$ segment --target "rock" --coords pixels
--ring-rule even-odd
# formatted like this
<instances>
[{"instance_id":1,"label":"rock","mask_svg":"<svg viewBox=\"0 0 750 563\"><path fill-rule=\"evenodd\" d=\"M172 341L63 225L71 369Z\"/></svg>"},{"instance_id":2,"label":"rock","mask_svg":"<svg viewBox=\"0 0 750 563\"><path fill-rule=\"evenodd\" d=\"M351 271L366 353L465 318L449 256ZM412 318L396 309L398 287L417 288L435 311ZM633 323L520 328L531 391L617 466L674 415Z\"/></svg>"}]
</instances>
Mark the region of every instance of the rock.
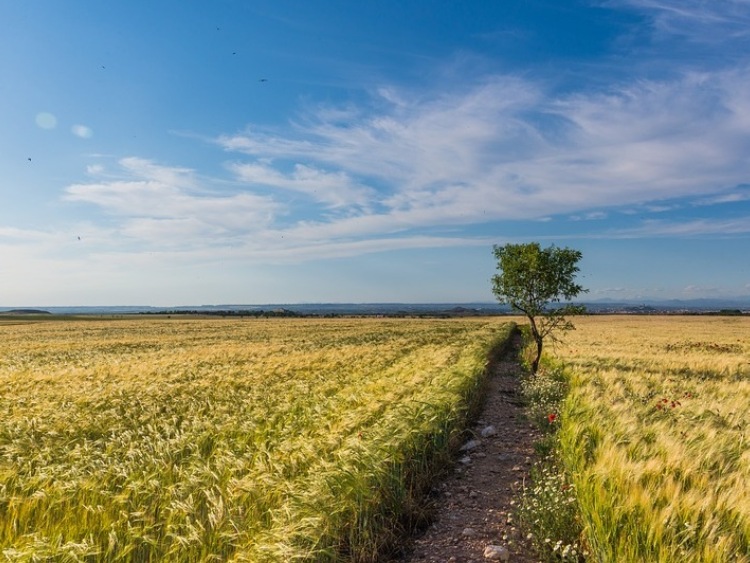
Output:
<instances>
[{"instance_id":1,"label":"rock","mask_svg":"<svg viewBox=\"0 0 750 563\"><path fill-rule=\"evenodd\" d=\"M466 465L470 464L471 462L471 457L469 456L465 456L459 460L460 463Z\"/></svg>"},{"instance_id":2,"label":"rock","mask_svg":"<svg viewBox=\"0 0 750 563\"><path fill-rule=\"evenodd\" d=\"M504 561L508 562L510 558L510 554L507 548L503 546L493 545L487 545L484 551L484 555L485 559L491 560Z\"/></svg>"},{"instance_id":3,"label":"rock","mask_svg":"<svg viewBox=\"0 0 750 563\"><path fill-rule=\"evenodd\" d=\"M460 451L469 451L474 449L478 447L481 443L479 440L471 440L467 442L460 448Z\"/></svg>"},{"instance_id":4,"label":"rock","mask_svg":"<svg viewBox=\"0 0 750 563\"><path fill-rule=\"evenodd\" d=\"M475 536L477 532L472 528L468 527L462 530L462 536L466 537L470 537Z\"/></svg>"},{"instance_id":5,"label":"rock","mask_svg":"<svg viewBox=\"0 0 750 563\"><path fill-rule=\"evenodd\" d=\"M481 436L485 438L497 434L497 430L494 426L490 425L490 426L485 427L480 433Z\"/></svg>"}]
</instances>

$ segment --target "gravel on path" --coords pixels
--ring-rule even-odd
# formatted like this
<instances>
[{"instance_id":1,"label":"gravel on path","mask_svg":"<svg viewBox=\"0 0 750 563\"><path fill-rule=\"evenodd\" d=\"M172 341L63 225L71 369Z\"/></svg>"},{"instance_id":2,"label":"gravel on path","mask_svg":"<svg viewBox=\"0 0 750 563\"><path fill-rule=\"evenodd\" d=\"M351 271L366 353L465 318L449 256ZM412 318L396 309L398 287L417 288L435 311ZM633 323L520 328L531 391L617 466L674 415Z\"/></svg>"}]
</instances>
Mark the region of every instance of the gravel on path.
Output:
<instances>
[{"instance_id":1,"label":"gravel on path","mask_svg":"<svg viewBox=\"0 0 750 563\"><path fill-rule=\"evenodd\" d=\"M513 506L535 460L534 445L541 433L524 417L520 388L522 369L517 357L520 346L520 338L516 338L513 347L500 358L490 364L490 375L483 409L472 429L472 437L463 446L454 468L445 480L435 485L434 520L427 529L404 546L404 555L389 563L477 563L494 560L515 563L530 563L540 561L533 549L523 537L512 517Z\"/></svg>"}]
</instances>

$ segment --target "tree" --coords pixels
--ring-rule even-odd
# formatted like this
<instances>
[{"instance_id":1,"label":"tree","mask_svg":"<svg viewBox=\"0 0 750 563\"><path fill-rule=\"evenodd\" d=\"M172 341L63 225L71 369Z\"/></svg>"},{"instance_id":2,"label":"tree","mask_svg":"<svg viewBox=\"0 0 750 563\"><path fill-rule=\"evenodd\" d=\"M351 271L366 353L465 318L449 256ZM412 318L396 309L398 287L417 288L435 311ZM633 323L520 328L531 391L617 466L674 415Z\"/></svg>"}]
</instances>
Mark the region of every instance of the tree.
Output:
<instances>
[{"instance_id":1,"label":"tree","mask_svg":"<svg viewBox=\"0 0 750 563\"><path fill-rule=\"evenodd\" d=\"M577 265L582 256L581 252L568 248L559 248L553 245L542 250L538 242L525 244L509 244L493 247L495 257L498 261L497 267L500 273L493 276L493 292L500 303L509 305L515 310L524 314L530 322L531 333L536 346L536 355L531 367L533 373L537 372L542 353L544 338L549 337L555 339L553 332L571 330L574 326L567 316L584 312L584 307L568 303L552 307L548 305L568 301L588 291L574 281L579 269Z\"/></svg>"}]
</instances>

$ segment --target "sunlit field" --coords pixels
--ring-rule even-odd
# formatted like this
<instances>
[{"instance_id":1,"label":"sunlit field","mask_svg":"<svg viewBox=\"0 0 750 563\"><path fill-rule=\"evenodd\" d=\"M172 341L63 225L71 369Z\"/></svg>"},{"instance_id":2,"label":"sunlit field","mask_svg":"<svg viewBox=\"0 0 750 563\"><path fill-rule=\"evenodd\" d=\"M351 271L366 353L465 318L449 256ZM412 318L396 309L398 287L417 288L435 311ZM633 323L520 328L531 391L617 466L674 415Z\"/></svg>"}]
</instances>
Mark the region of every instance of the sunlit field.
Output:
<instances>
[{"instance_id":1,"label":"sunlit field","mask_svg":"<svg viewBox=\"0 0 750 563\"><path fill-rule=\"evenodd\" d=\"M137 319L109 321L54 321L0 324L0 549L5 560L106 561L367 561L397 538L401 527L420 517L415 499L428 483L480 392L489 349L508 336L509 326L497 319L405 320L359 319L316 320Z\"/></svg>"},{"instance_id":2,"label":"sunlit field","mask_svg":"<svg viewBox=\"0 0 750 563\"><path fill-rule=\"evenodd\" d=\"M577 330L566 334L563 344L550 351L550 357L561 359L573 376L572 391L562 413L560 434L565 464L571 473L582 511L590 550L603 562L700 562L750 561L750 317L668 317L596 316L576 318Z\"/></svg>"}]
</instances>

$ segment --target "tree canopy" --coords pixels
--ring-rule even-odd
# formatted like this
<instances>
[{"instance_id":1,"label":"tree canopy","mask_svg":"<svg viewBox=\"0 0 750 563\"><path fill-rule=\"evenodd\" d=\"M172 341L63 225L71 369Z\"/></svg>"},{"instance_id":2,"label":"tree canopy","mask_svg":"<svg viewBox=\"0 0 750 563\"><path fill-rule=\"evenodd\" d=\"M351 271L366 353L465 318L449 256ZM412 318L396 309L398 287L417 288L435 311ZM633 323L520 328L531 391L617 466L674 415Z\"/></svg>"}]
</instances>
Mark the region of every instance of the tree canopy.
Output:
<instances>
[{"instance_id":1,"label":"tree canopy","mask_svg":"<svg viewBox=\"0 0 750 563\"><path fill-rule=\"evenodd\" d=\"M575 328L567 316L583 313L584 307L567 303L550 307L551 304L570 301L587 290L575 282L576 275L579 271L578 264L582 257L581 252L570 248L560 248L553 245L543 249L537 242L522 244L509 244L493 247L499 273L493 276L493 292L500 303L510 305L513 309L522 313L529 319L532 336L537 346L537 353L532 365L532 371L536 374L543 349L543 342L546 337L554 338L553 331L563 331Z\"/></svg>"}]
</instances>

